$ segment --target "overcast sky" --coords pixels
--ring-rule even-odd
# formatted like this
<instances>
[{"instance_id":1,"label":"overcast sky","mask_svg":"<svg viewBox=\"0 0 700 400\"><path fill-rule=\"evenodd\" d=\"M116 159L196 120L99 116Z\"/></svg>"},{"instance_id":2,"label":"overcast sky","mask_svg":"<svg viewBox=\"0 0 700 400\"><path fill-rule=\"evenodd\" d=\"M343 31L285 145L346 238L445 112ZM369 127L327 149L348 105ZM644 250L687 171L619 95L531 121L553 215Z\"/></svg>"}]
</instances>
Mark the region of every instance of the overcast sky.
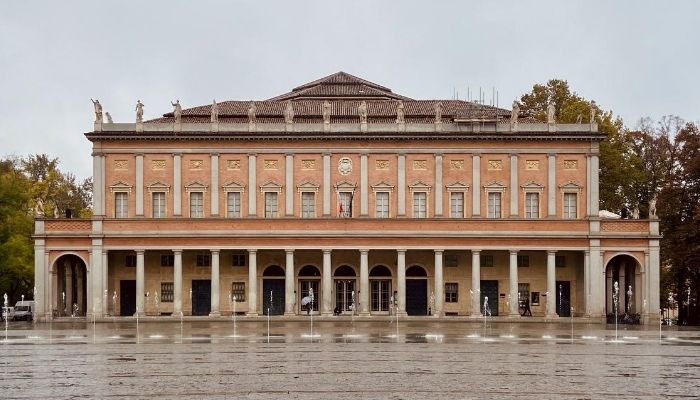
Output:
<instances>
[{"instance_id":1,"label":"overcast sky","mask_svg":"<svg viewBox=\"0 0 700 400\"><path fill-rule=\"evenodd\" d=\"M500 105L508 107L516 97L530 90L533 84L553 78L566 79L574 91L623 117L627 126L635 126L640 117L658 118L672 113L692 121L700 120L700 34L698 1L420 1L173 1L3 1L0 13L0 155L44 153L61 158L61 168L83 178L91 174L91 145L82 134L92 129L94 115L90 98L98 98L116 122L133 122L135 100L144 102L146 119L171 111L170 101L178 98L185 107L232 99L266 99L312 80L342 70L391 88L395 92L417 99L452 98L455 88L463 99L469 86L473 92L499 90Z\"/></svg>"}]
</instances>

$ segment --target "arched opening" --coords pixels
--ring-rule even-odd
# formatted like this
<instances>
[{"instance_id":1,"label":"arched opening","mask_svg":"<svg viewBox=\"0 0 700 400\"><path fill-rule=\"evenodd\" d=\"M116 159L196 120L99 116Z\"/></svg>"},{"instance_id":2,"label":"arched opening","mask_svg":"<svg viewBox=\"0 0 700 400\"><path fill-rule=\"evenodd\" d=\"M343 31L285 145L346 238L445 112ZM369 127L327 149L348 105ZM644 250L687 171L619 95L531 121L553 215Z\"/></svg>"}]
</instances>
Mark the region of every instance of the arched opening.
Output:
<instances>
[{"instance_id":1,"label":"arched opening","mask_svg":"<svg viewBox=\"0 0 700 400\"><path fill-rule=\"evenodd\" d=\"M335 269L334 276L335 298L335 309L339 310L342 313L354 313L356 309L356 273L355 269L348 265L342 265Z\"/></svg>"},{"instance_id":2,"label":"arched opening","mask_svg":"<svg viewBox=\"0 0 700 400\"><path fill-rule=\"evenodd\" d=\"M409 267L406 271L406 312L409 316L416 315L428 315L428 289L427 272L422 266L414 265Z\"/></svg>"},{"instance_id":3,"label":"arched opening","mask_svg":"<svg viewBox=\"0 0 700 400\"><path fill-rule=\"evenodd\" d=\"M391 290L391 278L392 274L388 267L381 265L377 265L369 272L370 288L370 311L378 314L389 313L392 306L392 299L395 299Z\"/></svg>"},{"instance_id":4,"label":"arched opening","mask_svg":"<svg viewBox=\"0 0 700 400\"><path fill-rule=\"evenodd\" d=\"M608 317L608 322L615 322L615 315L617 315L618 321L627 322L636 322L643 307L643 299L641 266L635 258L627 254L619 254L610 259L607 264L605 270L606 298L606 313Z\"/></svg>"},{"instance_id":5,"label":"arched opening","mask_svg":"<svg viewBox=\"0 0 700 400\"><path fill-rule=\"evenodd\" d=\"M263 290L262 295L263 315L281 315L284 313L285 297L285 272L283 268L277 265L270 265L263 272Z\"/></svg>"},{"instance_id":6,"label":"arched opening","mask_svg":"<svg viewBox=\"0 0 700 400\"><path fill-rule=\"evenodd\" d=\"M299 312L305 312L308 314L312 313L316 314L319 310L319 301L321 297L320 288L321 274L318 268L313 265L305 265L298 271L298 282L297 303L299 306Z\"/></svg>"},{"instance_id":7,"label":"arched opening","mask_svg":"<svg viewBox=\"0 0 700 400\"><path fill-rule=\"evenodd\" d=\"M57 281L56 297L53 302L54 314L57 316L85 316L87 305L87 269L83 260L78 256L71 254L67 254L59 257L55 262L55 266Z\"/></svg>"}]
</instances>

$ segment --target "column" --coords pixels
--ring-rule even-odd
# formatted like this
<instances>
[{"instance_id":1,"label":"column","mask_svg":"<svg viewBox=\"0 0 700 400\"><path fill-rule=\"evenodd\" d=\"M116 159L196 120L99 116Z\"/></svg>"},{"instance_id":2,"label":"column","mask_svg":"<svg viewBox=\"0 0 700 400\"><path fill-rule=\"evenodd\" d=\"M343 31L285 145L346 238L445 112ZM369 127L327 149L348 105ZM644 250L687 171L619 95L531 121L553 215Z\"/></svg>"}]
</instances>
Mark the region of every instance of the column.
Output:
<instances>
[{"instance_id":1,"label":"column","mask_svg":"<svg viewBox=\"0 0 700 400\"><path fill-rule=\"evenodd\" d=\"M257 191L256 176L257 171L256 166L256 154L251 152L248 156L248 183L249 187L248 196L248 217L255 217L257 213L256 208Z\"/></svg>"},{"instance_id":2,"label":"column","mask_svg":"<svg viewBox=\"0 0 700 400\"><path fill-rule=\"evenodd\" d=\"M644 252L644 265L642 279L642 291L643 289L642 298L642 316L645 324L650 324L649 315L650 311L649 304L649 285L650 255L648 250Z\"/></svg>"},{"instance_id":3,"label":"column","mask_svg":"<svg viewBox=\"0 0 700 400\"><path fill-rule=\"evenodd\" d=\"M34 259L35 267L34 271L36 292L34 299L35 303L35 308L34 313L37 318L45 318L48 307L46 299L49 298L49 292L45 292L47 276L47 264L45 264L45 243L44 239L36 239L34 249Z\"/></svg>"},{"instance_id":4,"label":"column","mask_svg":"<svg viewBox=\"0 0 700 400\"><path fill-rule=\"evenodd\" d=\"M52 268L50 262L50 254L47 250L43 255L44 259L44 265L46 266L45 273L45 290L44 294L45 298L44 303L46 304L45 315L46 320L53 319L53 308L59 308L55 306L56 300L56 293L55 293L57 284L56 281L56 273L55 268Z\"/></svg>"},{"instance_id":5,"label":"column","mask_svg":"<svg viewBox=\"0 0 700 400\"><path fill-rule=\"evenodd\" d=\"M649 240L649 266L648 270L649 288L648 305L649 303L649 318L652 320L659 318L660 300L660 265L659 240Z\"/></svg>"},{"instance_id":6,"label":"column","mask_svg":"<svg viewBox=\"0 0 700 400\"><path fill-rule=\"evenodd\" d=\"M100 205L102 211L102 215L105 215L106 210L105 206L106 196L106 189L105 166L105 156L104 154L99 157L100 161L101 177L101 183L98 189L102 194Z\"/></svg>"},{"instance_id":7,"label":"column","mask_svg":"<svg viewBox=\"0 0 700 400\"><path fill-rule=\"evenodd\" d=\"M435 287L434 308L432 311L434 316L438 317L442 315L444 298L443 268L443 250L434 250L434 278L435 280L434 285Z\"/></svg>"},{"instance_id":8,"label":"column","mask_svg":"<svg viewBox=\"0 0 700 400\"><path fill-rule=\"evenodd\" d=\"M109 272L108 259L108 253L105 249L102 252L102 290L103 302L102 315L105 317L109 315L109 304L110 300L109 291L109 281L108 276Z\"/></svg>"},{"instance_id":9,"label":"column","mask_svg":"<svg viewBox=\"0 0 700 400\"><path fill-rule=\"evenodd\" d=\"M210 158L211 181L210 185L211 189L210 204L210 212L211 216L219 216L219 153L211 153Z\"/></svg>"},{"instance_id":10,"label":"column","mask_svg":"<svg viewBox=\"0 0 700 400\"><path fill-rule=\"evenodd\" d=\"M472 250L472 265L471 288L471 316L476 317L481 316L480 303L480 250Z\"/></svg>"},{"instance_id":11,"label":"column","mask_svg":"<svg viewBox=\"0 0 700 400\"><path fill-rule=\"evenodd\" d=\"M211 307L209 317L216 317L220 316L220 267L220 250L216 249L211 251Z\"/></svg>"},{"instance_id":12,"label":"column","mask_svg":"<svg viewBox=\"0 0 700 400\"><path fill-rule=\"evenodd\" d=\"M174 288L173 295L174 293L173 312L173 317L179 318L183 310L182 303L182 291L183 287L182 280L182 250L178 249L173 251L174 257L174 277L173 284Z\"/></svg>"},{"instance_id":13,"label":"column","mask_svg":"<svg viewBox=\"0 0 700 400\"><path fill-rule=\"evenodd\" d=\"M405 165L406 157L404 153L398 153L397 170L397 203L398 201L397 210L397 216L401 217L406 215L405 207L406 205L406 176Z\"/></svg>"},{"instance_id":14,"label":"column","mask_svg":"<svg viewBox=\"0 0 700 400\"><path fill-rule=\"evenodd\" d=\"M586 216L592 216L591 211L591 198L592 194L591 187L591 178L592 174L591 167L591 155L587 155L586 158L586 191L587 195L586 200L587 205L586 208Z\"/></svg>"},{"instance_id":15,"label":"column","mask_svg":"<svg viewBox=\"0 0 700 400\"><path fill-rule=\"evenodd\" d=\"M547 187L548 191L548 209L548 217L556 217L556 155L551 152L548 156L548 183Z\"/></svg>"},{"instance_id":16,"label":"column","mask_svg":"<svg viewBox=\"0 0 700 400\"><path fill-rule=\"evenodd\" d=\"M103 262L101 239L98 245L93 244L90 256L92 265L90 267L90 271L89 275L90 279L87 284L89 285L90 289L89 294L91 301L91 305L87 311L96 317L101 316L103 307L103 292L102 288L103 280L102 278L103 270L102 260Z\"/></svg>"},{"instance_id":17,"label":"column","mask_svg":"<svg viewBox=\"0 0 700 400\"><path fill-rule=\"evenodd\" d=\"M591 274L590 267L591 269L590 260L590 250L584 250L584 317L590 318L591 313L590 309L591 295Z\"/></svg>"},{"instance_id":18,"label":"column","mask_svg":"<svg viewBox=\"0 0 700 400\"><path fill-rule=\"evenodd\" d=\"M360 252L360 291L359 295L360 299L360 316L370 316L369 309L369 282L368 259L368 254L369 250L363 249Z\"/></svg>"},{"instance_id":19,"label":"column","mask_svg":"<svg viewBox=\"0 0 700 400\"><path fill-rule=\"evenodd\" d=\"M602 254L600 246L600 240L596 239L590 241L589 253L590 255L590 293L591 293L589 306L591 318L600 318L605 316L605 294L604 290L605 286L605 272L602 263Z\"/></svg>"},{"instance_id":20,"label":"column","mask_svg":"<svg viewBox=\"0 0 700 400\"><path fill-rule=\"evenodd\" d=\"M519 308L518 285L518 271L517 260L518 250L509 250L509 265L510 269L509 280L510 300L509 305L509 317L519 317Z\"/></svg>"},{"instance_id":21,"label":"column","mask_svg":"<svg viewBox=\"0 0 700 400\"><path fill-rule=\"evenodd\" d=\"M248 303L248 316L258 316L257 307L257 250L252 249L248 250L249 254L249 273L248 286L249 290Z\"/></svg>"},{"instance_id":22,"label":"column","mask_svg":"<svg viewBox=\"0 0 700 400\"><path fill-rule=\"evenodd\" d=\"M135 187L136 205L135 212L137 217L144 216L144 202L143 191L144 187L143 180L144 173L143 158L144 158L143 154L138 153L134 155L136 156L135 168L136 172L135 181Z\"/></svg>"},{"instance_id":23,"label":"column","mask_svg":"<svg viewBox=\"0 0 700 400\"><path fill-rule=\"evenodd\" d=\"M332 284L331 261L331 249L323 249L323 255L322 288L321 287L322 295L322 315L332 315L332 310L331 306L332 302Z\"/></svg>"},{"instance_id":24,"label":"column","mask_svg":"<svg viewBox=\"0 0 700 400\"><path fill-rule=\"evenodd\" d=\"M290 316L295 315L295 302L294 279L294 249L286 249L285 252L286 257L285 270L285 315Z\"/></svg>"},{"instance_id":25,"label":"column","mask_svg":"<svg viewBox=\"0 0 700 400\"><path fill-rule=\"evenodd\" d=\"M360 166L360 217L367 217L368 215L368 157L367 153L361 153Z\"/></svg>"},{"instance_id":26,"label":"column","mask_svg":"<svg viewBox=\"0 0 700 400\"><path fill-rule=\"evenodd\" d=\"M174 153L173 156L173 216L182 216L182 209L181 205L182 201L182 194L181 171L181 162L182 156L178 153Z\"/></svg>"},{"instance_id":27,"label":"column","mask_svg":"<svg viewBox=\"0 0 700 400\"><path fill-rule=\"evenodd\" d=\"M102 156L101 153L92 153L93 161L93 184L94 188L93 193L93 212L95 216L100 216L104 215L104 211L102 207L102 199L104 195L102 191L102 164L101 160Z\"/></svg>"},{"instance_id":28,"label":"column","mask_svg":"<svg viewBox=\"0 0 700 400\"><path fill-rule=\"evenodd\" d=\"M294 157L293 153L286 153L285 158L285 216L293 216L294 214Z\"/></svg>"},{"instance_id":29,"label":"column","mask_svg":"<svg viewBox=\"0 0 700 400\"><path fill-rule=\"evenodd\" d=\"M477 217L481 216L480 211L481 188L480 186L480 154L474 154L472 157L472 214L473 217Z\"/></svg>"},{"instance_id":30,"label":"column","mask_svg":"<svg viewBox=\"0 0 700 400\"><path fill-rule=\"evenodd\" d=\"M331 213L331 206L330 208L331 200L331 178L330 169L331 153L324 153L323 156L323 217L330 217Z\"/></svg>"},{"instance_id":31,"label":"column","mask_svg":"<svg viewBox=\"0 0 700 400\"><path fill-rule=\"evenodd\" d=\"M547 252L547 284L546 313L545 318L557 318L558 316L556 308L556 279L555 260L556 252L551 250Z\"/></svg>"},{"instance_id":32,"label":"column","mask_svg":"<svg viewBox=\"0 0 700 400\"><path fill-rule=\"evenodd\" d=\"M72 314L73 306L74 301L72 288L73 288L72 282L73 276L73 266L68 261L64 261L64 283L65 301L62 297L61 300L65 303L61 306L63 307L64 316L69 316Z\"/></svg>"},{"instance_id":33,"label":"column","mask_svg":"<svg viewBox=\"0 0 700 400\"><path fill-rule=\"evenodd\" d=\"M518 200L519 200L518 191L519 186L518 177L518 154L511 154L510 157L510 217L517 217L519 213Z\"/></svg>"},{"instance_id":34,"label":"column","mask_svg":"<svg viewBox=\"0 0 700 400\"><path fill-rule=\"evenodd\" d=\"M145 266L144 261L145 250L140 249L136 251L136 311L138 315L145 315L145 288Z\"/></svg>"},{"instance_id":35,"label":"column","mask_svg":"<svg viewBox=\"0 0 700 400\"><path fill-rule=\"evenodd\" d=\"M397 249L397 282L398 288L397 293L398 297L397 302L398 309L397 310L398 315L403 316L407 316L406 309L406 249Z\"/></svg>"},{"instance_id":36,"label":"column","mask_svg":"<svg viewBox=\"0 0 700 400\"><path fill-rule=\"evenodd\" d=\"M435 196L434 217L441 217L443 213L443 156L440 152L435 155Z\"/></svg>"},{"instance_id":37,"label":"column","mask_svg":"<svg viewBox=\"0 0 700 400\"><path fill-rule=\"evenodd\" d=\"M590 191L591 215L598 218L599 212L599 158L597 154L593 154L591 157L591 178Z\"/></svg>"}]
</instances>

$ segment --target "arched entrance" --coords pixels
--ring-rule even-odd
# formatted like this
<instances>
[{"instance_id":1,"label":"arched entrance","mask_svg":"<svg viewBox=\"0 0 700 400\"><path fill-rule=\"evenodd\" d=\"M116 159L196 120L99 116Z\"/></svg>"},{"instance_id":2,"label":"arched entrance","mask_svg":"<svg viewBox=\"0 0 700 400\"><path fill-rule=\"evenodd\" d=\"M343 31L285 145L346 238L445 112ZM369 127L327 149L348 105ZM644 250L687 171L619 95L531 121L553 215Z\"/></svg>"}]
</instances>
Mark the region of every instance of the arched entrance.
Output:
<instances>
[{"instance_id":1,"label":"arched entrance","mask_svg":"<svg viewBox=\"0 0 700 400\"><path fill-rule=\"evenodd\" d=\"M369 272L370 290L371 297L370 300L371 312L380 314L385 313L389 313L391 304L390 299L392 295L391 288L391 272L385 265L377 265Z\"/></svg>"},{"instance_id":2,"label":"arched entrance","mask_svg":"<svg viewBox=\"0 0 700 400\"><path fill-rule=\"evenodd\" d=\"M87 305L87 269L84 261L76 255L72 254L66 254L61 256L55 261L55 265L57 281L56 297L53 302L53 306L56 311L57 316L85 316Z\"/></svg>"},{"instance_id":3,"label":"arched entrance","mask_svg":"<svg viewBox=\"0 0 700 400\"><path fill-rule=\"evenodd\" d=\"M355 289L356 283L356 271L351 266L345 265L341 265L334 271L335 295L335 307L340 309L343 312L347 312L354 313L356 301L355 297L356 295Z\"/></svg>"},{"instance_id":4,"label":"arched entrance","mask_svg":"<svg viewBox=\"0 0 700 400\"><path fill-rule=\"evenodd\" d=\"M639 314L642 310L642 283L641 266L635 258L627 254L619 254L610 259L607 264L605 272L606 298L606 315L616 314L618 315L629 314ZM616 293L615 286L616 282L618 288ZM615 298L617 298L617 307L615 304Z\"/></svg>"},{"instance_id":5,"label":"arched entrance","mask_svg":"<svg viewBox=\"0 0 700 400\"><path fill-rule=\"evenodd\" d=\"M425 269L417 265L413 265L406 270L406 311L409 316L414 315L427 315L428 311L428 303L427 296L428 288L427 273Z\"/></svg>"},{"instance_id":6,"label":"arched entrance","mask_svg":"<svg viewBox=\"0 0 700 400\"><path fill-rule=\"evenodd\" d=\"M263 273L263 288L262 295L263 315L281 315L284 313L285 301L285 272L283 268L277 265L271 265L266 268Z\"/></svg>"},{"instance_id":7,"label":"arched entrance","mask_svg":"<svg viewBox=\"0 0 700 400\"><path fill-rule=\"evenodd\" d=\"M320 289L321 274L318 268L312 265L306 265L300 269L298 275L298 296L297 303L299 306L299 312L304 313L308 311L308 304L302 304L305 297L309 297L313 291L313 300L310 302L311 306L311 312L317 314L319 310L318 304L321 296Z\"/></svg>"}]
</instances>

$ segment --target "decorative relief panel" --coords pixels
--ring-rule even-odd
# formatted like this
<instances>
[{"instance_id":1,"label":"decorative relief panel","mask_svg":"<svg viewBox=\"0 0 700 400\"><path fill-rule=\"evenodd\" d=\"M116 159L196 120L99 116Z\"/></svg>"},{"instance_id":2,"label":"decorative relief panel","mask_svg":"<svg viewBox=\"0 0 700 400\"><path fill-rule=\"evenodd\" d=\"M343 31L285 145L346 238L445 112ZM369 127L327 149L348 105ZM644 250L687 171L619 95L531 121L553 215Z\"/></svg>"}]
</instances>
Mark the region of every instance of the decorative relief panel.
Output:
<instances>
[{"instance_id":1,"label":"decorative relief panel","mask_svg":"<svg viewBox=\"0 0 700 400\"><path fill-rule=\"evenodd\" d=\"M577 160L564 160L563 165L564 165L564 169L569 170L576 170L578 166L578 164Z\"/></svg>"},{"instance_id":2,"label":"decorative relief panel","mask_svg":"<svg viewBox=\"0 0 700 400\"><path fill-rule=\"evenodd\" d=\"M241 168L241 160L237 159L233 159L235 160L227 160L226 162L226 166L228 170L240 170Z\"/></svg>"},{"instance_id":3,"label":"decorative relief panel","mask_svg":"<svg viewBox=\"0 0 700 400\"><path fill-rule=\"evenodd\" d=\"M488 170L502 170L503 166L503 161L501 160L488 160Z\"/></svg>"},{"instance_id":4,"label":"decorative relief panel","mask_svg":"<svg viewBox=\"0 0 700 400\"><path fill-rule=\"evenodd\" d=\"M341 175L347 175L351 173L352 171L352 161L349 157L344 157L338 160L338 170Z\"/></svg>"},{"instance_id":5,"label":"decorative relief panel","mask_svg":"<svg viewBox=\"0 0 700 400\"><path fill-rule=\"evenodd\" d=\"M197 170L202 169L203 165L203 160L190 160L189 163L189 169L192 170Z\"/></svg>"},{"instance_id":6,"label":"decorative relief panel","mask_svg":"<svg viewBox=\"0 0 700 400\"><path fill-rule=\"evenodd\" d=\"M264 169L267 170L277 170L278 168L278 161L276 160L264 160Z\"/></svg>"},{"instance_id":7,"label":"decorative relief panel","mask_svg":"<svg viewBox=\"0 0 700 400\"><path fill-rule=\"evenodd\" d=\"M539 170L539 160L526 160L525 162L526 170Z\"/></svg>"},{"instance_id":8,"label":"decorative relief panel","mask_svg":"<svg viewBox=\"0 0 700 400\"><path fill-rule=\"evenodd\" d=\"M450 169L455 170L464 170L465 162L464 160L450 160Z\"/></svg>"},{"instance_id":9,"label":"decorative relief panel","mask_svg":"<svg viewBox=\"0 0 700 400\"><path fill-rule=\"evenodd\" d=\"M127 169L128 165L128 160L114 160L114 169L119 170L123 170Z\"/></svg>"},{"instance_id":10,"label":"decorative relief panel","mask_svg":"<svg viewBox=\"0 0 700 400\"><path fill-rule=\"evenodd\" d=\"M427 170L427 160L414 160L413 163L413 170Z\"/></svg>"},{"instance_id":11,"label":"decorative relief panel","mask_svg":"<svg viewBox=\"0 0 700 400\"><path fill-rule=\"evenodd\" d=\"M152 160L151 165L152 163L152 170L164 170L166 167L166 161L164 160Z\"/></svg>"},{"instance_id":12,"label":"decorative relief panel","mask_svg":"<svg viewBox=\"0 0 700 400\"><path fill-rule=\"evenodd\" d=\"M304 170L315 170L315 160L311 159L312 160L302 160L301 163L301 168Z\"/></svg>"},{"instance_id":13,"label":"decorative relief panel","mask_svg":"<svg viewBox=\"0 0 700 400\"><path fill-rule=\"evenodd\" d=\"M376 169L379 170L389 170L390 166L390 164L389 160L376 160L375 165L376 163Z\"/></svg>"}]
</instances>

